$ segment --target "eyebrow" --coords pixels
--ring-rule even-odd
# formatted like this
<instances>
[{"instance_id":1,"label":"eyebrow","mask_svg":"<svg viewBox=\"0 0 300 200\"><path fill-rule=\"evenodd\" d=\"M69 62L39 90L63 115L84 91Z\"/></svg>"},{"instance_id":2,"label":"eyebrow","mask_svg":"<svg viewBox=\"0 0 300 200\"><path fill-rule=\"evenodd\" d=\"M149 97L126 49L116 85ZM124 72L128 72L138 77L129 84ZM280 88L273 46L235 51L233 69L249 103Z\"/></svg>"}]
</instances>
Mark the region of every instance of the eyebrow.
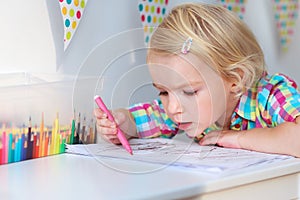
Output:
<instances>
[{"instance_id":1,"label":"eyebrow","mask_svg":"<svg viewBox=\"0 0 300 200\"><path fill-rule=\"evenodd\" d=\"M158 85L160 84L152 83L152 85L156 88L161 88L163 86Z\"/></svg>"},{"instance_id":2,"label":"eyebrow","mask_svg":"<svg viewBox=\"0 0 300 200\"><path fill-rule=\"evenodd\" d=\"M198 85L200 85L204 83L201 81L194 81L196 82L192 82L188 84L184 84L176 86L175 89L177 89L191 86ZM158 89L162 89L167 88L162 85L156 83L152 83L153 86Z\"/></svg>"}]
</instances>

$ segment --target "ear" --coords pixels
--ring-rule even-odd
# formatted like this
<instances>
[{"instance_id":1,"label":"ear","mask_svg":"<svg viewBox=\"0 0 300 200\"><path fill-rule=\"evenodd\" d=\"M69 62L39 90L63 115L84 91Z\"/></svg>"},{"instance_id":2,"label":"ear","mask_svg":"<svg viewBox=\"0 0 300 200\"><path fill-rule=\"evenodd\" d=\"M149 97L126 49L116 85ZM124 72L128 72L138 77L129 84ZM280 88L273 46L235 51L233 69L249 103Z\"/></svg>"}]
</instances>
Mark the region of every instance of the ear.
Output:
<instances>
[{"instance_id":1,"label":"ear","mask_svg":"<svg viewBox=\"0 0 300 200\"><path fill-rule=\"evenodd\" d=\"M243 81L244 71L242 69L238 68L235 72L238 74L234 74L239 77L231 79L231 86L230 91L233 93L237 94L243 92L245 88L244 87L244 83L243 85L244 79Z\"/></svg>"},{"instance_id":2,"label":"ear","mask_svg":"<svg viewBox=\"0 0 300 200\"><path fill-rule=\"evenodd\" d=\"M231 92L236 94L239 93L241 91L241 87L236 83L231 83L230 93Z\"/></svg>"}]
</instances>

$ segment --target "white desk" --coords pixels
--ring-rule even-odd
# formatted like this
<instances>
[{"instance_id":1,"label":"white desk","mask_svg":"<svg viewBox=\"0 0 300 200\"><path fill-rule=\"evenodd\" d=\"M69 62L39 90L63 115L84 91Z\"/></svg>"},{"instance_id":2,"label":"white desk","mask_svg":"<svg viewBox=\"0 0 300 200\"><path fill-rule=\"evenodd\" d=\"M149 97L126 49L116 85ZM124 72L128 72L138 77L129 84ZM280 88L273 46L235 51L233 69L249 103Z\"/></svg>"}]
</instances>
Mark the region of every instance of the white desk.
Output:
<instances>
[{"instance_id":1,"label":"white desk","mask_svg":"<svg viewBox=\"0 0 300 200\"><path fill-rule=\"evenodd\" d=\"M183 170L172 167L165 167L163 168L159 165L130 161L106 159L97 160L91 157L68 154L57 155L14 163L0 166L0 199L3 200L31 200L39 199L48 200L53 199L62 200L109 199L176 199L180 198L189 199L228 199L232 200L237 199L296 199L300 197L300 180L299 176L300 168L300 162L298 159L281 162L283 163L265 167L258 167L249 172L235 172L234 174L218 177ZM128 170L130 173L123 172Z\"/></svg>"}]
</instances>

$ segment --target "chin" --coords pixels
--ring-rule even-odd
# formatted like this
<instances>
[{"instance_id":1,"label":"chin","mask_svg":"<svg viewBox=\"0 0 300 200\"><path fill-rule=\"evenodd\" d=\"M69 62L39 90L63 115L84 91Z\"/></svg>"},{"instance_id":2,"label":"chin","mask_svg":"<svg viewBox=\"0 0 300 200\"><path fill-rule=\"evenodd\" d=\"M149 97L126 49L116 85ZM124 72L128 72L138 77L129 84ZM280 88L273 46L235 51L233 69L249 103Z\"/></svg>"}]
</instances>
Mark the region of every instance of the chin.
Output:
<instances>
[{"instance_id":1,"label":"chin","mask_svg":"<svg viewBox=\"0 0 300 200\"><path fill-rule=\"evenodd\" d=\"M184 130L184 131L188 136L192 138L198 135L204 131L203 129L199 130L201 129L187 129L189 130Z\"/></svg>"},{"instance_id":2,"label":"chin","mask_svg":"<svg viewBox=\"0 0 300 200\"><path fill-rule=\"evenodd\" d=\"M196 130L192 129L193 130L184 130L184 131L188 136L192 138L196 136L198 132Z\"/></svg>"}]
</instances>

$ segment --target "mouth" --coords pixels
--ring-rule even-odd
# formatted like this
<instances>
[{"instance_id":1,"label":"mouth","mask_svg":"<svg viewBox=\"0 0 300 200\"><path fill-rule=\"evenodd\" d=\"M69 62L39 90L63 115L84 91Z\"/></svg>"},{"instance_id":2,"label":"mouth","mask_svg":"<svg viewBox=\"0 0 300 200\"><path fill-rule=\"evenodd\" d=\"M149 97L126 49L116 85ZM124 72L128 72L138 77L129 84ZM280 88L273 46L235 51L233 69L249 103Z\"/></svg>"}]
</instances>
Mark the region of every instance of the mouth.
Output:
<instances>
[{"instance_id":1,"label":"mouth","mask_svg":"<svg viewBox=\"0 0 300 200\"><path fill-rule=\"evenodd\" d=\"M181 130L186 130L190 128L192 124L192 122L179 122L178 124L178 128Z\"/></svg>"}]
</instances>

